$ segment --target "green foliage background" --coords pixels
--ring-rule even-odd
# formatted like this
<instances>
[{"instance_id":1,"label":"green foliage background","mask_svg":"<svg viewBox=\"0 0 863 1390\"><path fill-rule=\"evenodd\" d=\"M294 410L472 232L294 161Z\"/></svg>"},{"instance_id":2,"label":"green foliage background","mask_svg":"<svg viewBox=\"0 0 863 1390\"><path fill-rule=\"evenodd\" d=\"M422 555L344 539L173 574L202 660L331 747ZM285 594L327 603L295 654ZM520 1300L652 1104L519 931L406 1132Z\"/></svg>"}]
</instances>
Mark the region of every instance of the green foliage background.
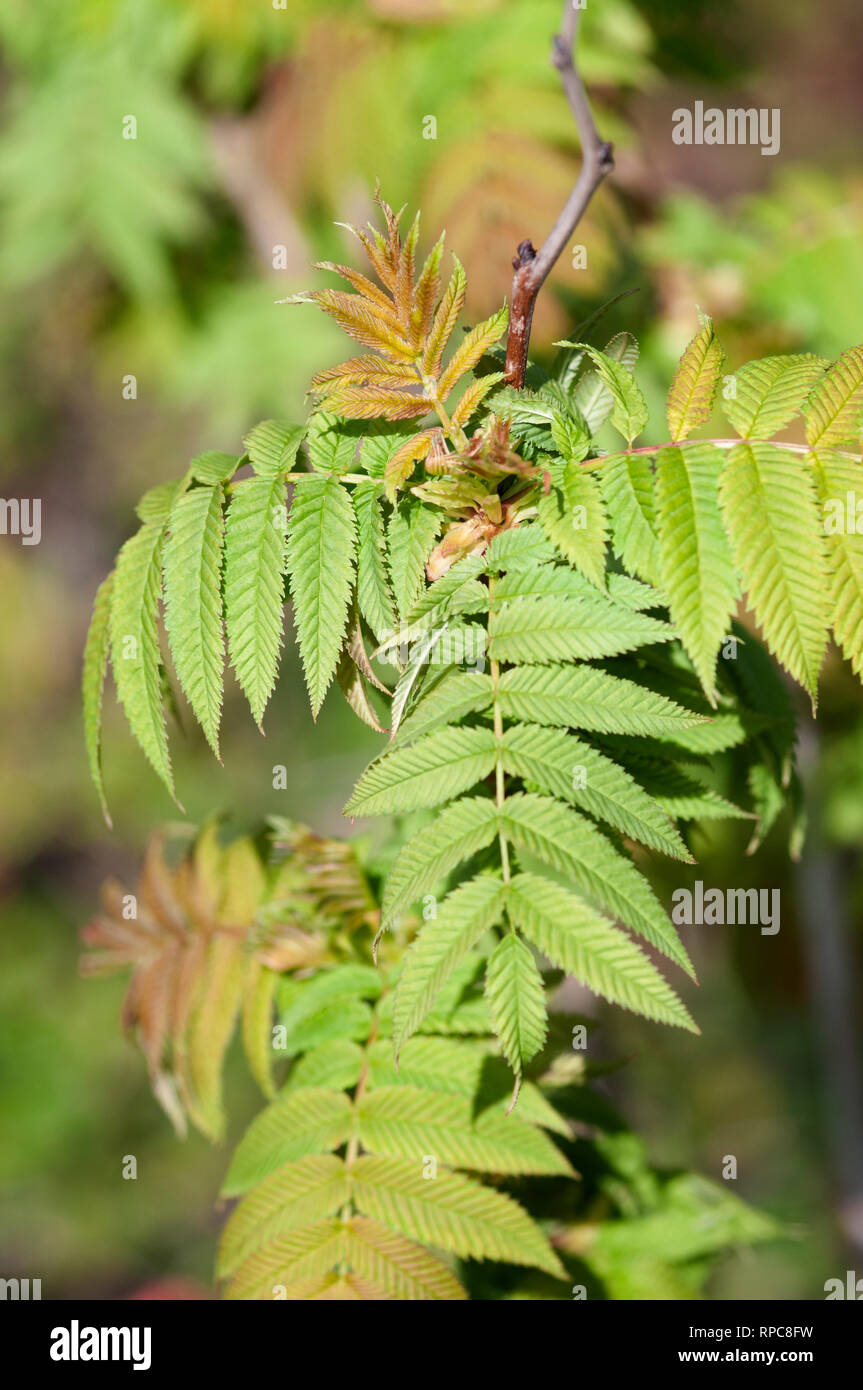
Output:
<instances>
[{"instance_id":1,"label":"green foliage background","mask_svg":"<svg viewBox=\"0 0 863 1390\"><path fill-rule=\"evenodd\" d=\"M202 445L236 451L241 432L264 415L299 416L310 374L340 357L345 340L323 317L274 304L310 282L309 262L346 254L337 220L366 220L376 176L390 199L422 206L426 236L444 226L469 275L468 322L494 310L509 287L509 257L523 235L540 241L568 190L577 160L569 117L546 57L559 0L291 0L287 11L230 0L8 0L1 12L3 130L0 134L0 421L0 492L43 499L43 541L34 548L2 536L0 823L2 1112L0 1273L44 1278L44 1297L124 1295L171 1274L208 1286L223 1154L195 1135L179 1146L151 1100L141 1066L116 1029L121 984L78 981L76 935L106 871L129 875L150 827L172 812L112 706L106 724L107 783L117 828L109 836L88 783L77 705L79 656L94 589L132 525L132 502L148 486L177 475ZM535 347L546 348L612 293L640 287L609 315L609 333L626 326L642 338L641 378L657 420L672 365L696 325L695 304L711 314L733 361L789 350L833 355L860 338L863 190L853 169L854 91L841 38L854 6L834 0L813 18L804 4L715 7L596 0L588 9L582 58L604 132L618 144L618 170L577 235L589 249L586 272L560 264L537 318ZM754 862L742 860L746 829L719 826L699 848L699 876L712 885L781 887L784 925L773 939L729 929L694 929L701 1041L610 1014L599 1047L634 1059L606 1082L616 1106L647 1136L653 1161L719 1175L723 1154L739 1155L739 1194L788 1223L792 1238L720 1266L711 1297L817 1297L825 1278L845 1268L831 1168L829 1079L820 1065L796 881L779 834ZM232 805L242 827L273 811L339 834L344 797L378 742L332 699L313 726L292 651L261 742L231 691L223 731L224 773L190 724L175 761L190 819ZM820 831L840 870L858 973L863 722L853 679L834 655L825 676L820 757L811 774L822 807ZM783 107L783 152L773 161L745 149L681 151L670 142L671 110L696 100ZM237 1066L231 1105L234 1141L258 1102ZM839 135L824 154L824 89ZM138 1182L121 1181L123 1155L138 1156ZM288 791L272 790L273 764L288 766ZM665 894L696 876L672 867ZM122 379L136 375L138 400L123 400ZM137 141L120 137L127 114L138 119ZM272 269L272 246L284 245L286 269ZM437 140L423 140L423 120L435 116Z\"/></svg>"}]
</instances>

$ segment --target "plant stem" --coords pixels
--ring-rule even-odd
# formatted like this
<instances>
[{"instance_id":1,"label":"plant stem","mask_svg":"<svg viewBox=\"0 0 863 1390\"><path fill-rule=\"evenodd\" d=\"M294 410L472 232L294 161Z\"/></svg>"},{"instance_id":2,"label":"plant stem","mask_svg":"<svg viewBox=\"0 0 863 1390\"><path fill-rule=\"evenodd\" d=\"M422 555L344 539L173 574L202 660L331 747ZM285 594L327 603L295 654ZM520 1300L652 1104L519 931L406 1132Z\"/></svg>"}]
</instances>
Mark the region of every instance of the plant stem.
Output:
<instances>
[{"instance_id":1,"label":"plant stem","mask_svg":"<svg viewBox=\"0 0 863 1390\"><path fill-rule=\"evenodd\" d=\"M582 167L575 185L551 232L538 253L528 239L520 243L513 265L515 271L506 358L506 371L509 382L520 390L524 385L535 299L579 222L598 186L614 167L612 145L601 139L597 131L584 85L573 58L582 10L571 0L565 0L560 32L554 37L551 61L561 74L561 81L576 123L582 150Z\"/></svg>"}]
</instances>

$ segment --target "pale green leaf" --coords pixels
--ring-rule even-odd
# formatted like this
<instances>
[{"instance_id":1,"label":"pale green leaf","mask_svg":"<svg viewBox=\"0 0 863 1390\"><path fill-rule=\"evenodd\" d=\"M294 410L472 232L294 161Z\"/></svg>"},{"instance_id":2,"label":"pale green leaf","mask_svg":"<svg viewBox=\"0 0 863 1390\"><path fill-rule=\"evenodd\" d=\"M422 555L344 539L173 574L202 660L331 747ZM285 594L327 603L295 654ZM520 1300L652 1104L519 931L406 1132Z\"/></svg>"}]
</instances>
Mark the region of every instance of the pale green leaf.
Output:
<instances>
[{"instance_id":1,"label":"pale green leaf","mask_svg":"<svg viewBox=\"0 0 863 1390\"><path fill-rule=\"evenodd\" d=\"M504 1055L518 1078L522 1076L524 1065L542 1048L547 1032L547 1016L542 978L530 949L515 933L510 931L503 936L489 960L486 971L485 996L491 1018Z\"/></svg>"},{"instance_id":2,"label":"pale green leaf","mask_svg":"<svg viewBox=\"0 0 863 1390\"><path fill-rule=\"evenodd\" d=\"M521 874L512 881L509 910L516 925L549 960L602 996L650 1019L698 1032L687 1010L645 954L623 933L562 887L534 874Z\"/></svg>"},{"instance_id":3,"label":"pale green leaf","mask_svg":"<svg viewBox=\"0 0 863 1390\"><path fill-rule=\"evenodd\" d=\"M717 699L716 660L723 638L727 635L738 595L736 575L719 508L718 489L723 460L719 451L709 444L695 444L681 448L660 450L656 462L656 491L661 559L660 574L662 587L668 598L671 618L688 653L710 702L715 705Z\"/></svg>"},{"instance_id":4,"label":"pale green leaf","mask_svg":"<svg viewBox=\"0 0 863 1390\"><path fill-rule=\"evenodd\" d=\"M863 427L863 347L858 346L845 351L814 387L803 409L807 441L811 446L823 449L841 445L852 441L859 442Z\"/></svg>"},{"instance_id":5,"label":"pale green leaf","mask_svg":"<svg viewBox=\"0 0 863 1390\"><path fill-rule=\"evenodd\" d=\"M659 583L660 556L656 525L656 512L653 473L650 459L646 456L621 454L604 459L599 474L600 483L610 525L614 551L628 569L651 584Z\"/></svg>"},{"instance_id":6,"label":"pale green leaf","mask_svg":"<svg viewBox=\"0 0 863 1390\"><path fill-rule=\"evenodd\" d=\"M464 728L449 726L430 734L407 747L392 750L371 764L359 780L344 811L346 816L362 816L405 813L438 805L457 796L484 779L494 767L496 756L496 740L492 730Z\"/></svg>"},{"instance_id":7,"label":"pale green leaf","mask_svg":"<svg viewBox=\"0 0 863 1390\"><path fill-rule=\"evenodd\" d=\"M588 819L546 796L519 793L507 798L499 814L500 827L517 851L537 857L551 868L566 875L595 903L609 911L689 973L693 973L688 957L671 922L643 875Z\"/></svg>"},{"instance_id":8,"label":"pale green leaf","mask_svg":"<svg viewBox=\"0 0 863 1390\"><path fill-rule=\"evenodd\" d=\"M503 763L506 773L520 778L547 794L569 802L611 825L625 835L664 853L691 863L691 856L671 820L654 799L623 768L588 744L561 730L522 724L506 729L503 740Z\"/></svg>"},{"instance_id":9,"label":"pale green leaf","mask_svg":"<svg viewBox=\"0 0 863 1390\"><path fill-rule=\"evenodd\" d=\"M440 1172L432 1182L425 1179L417 1159L360 1156L353 1168L353 1195L359 1210L407 1236L466 1258L487 1259L540 1268L556 1277L565 1278L564 1271L542 1232L513 1199L459 1174Z\"/></svg>"},{"instance_id":10,"label":"pale green leaf","mask_svg":"<svg viewBox=\"0 0 863 1390\"><path fill-rule=\"evenodd\" d=\"M499 702L504 717L545 725L576 728L597 732L669 737L704 722L702 716L694 714L667 698L632 682L588 666L560 668L524 666L505 671L500 679Z\"/></svg>"},{"instance_id":11,"label":"pale green leaf","mask_svg":"<svg viewBox=\"0 0 863 1390\"><path fill-rule=\"evenodd\" d=\"M504 888L499 879L486 875L481 875L461 885L445 898L431 918L425 922L406 955L396 991L394 1011L394 1046L397 1054L405 1042L420 1026L452 972L488 930L499 921L504 901Z\"/></svg>"},{"instance_id":12,"label":"pale green leaf","mask_svg":"<svg viewBox=\"0 0 863 1390\"><path fill-rule=\"evenodd\" d=\"M319 1154L334 1150L348 1138L353 1122L352 1106L345 1094L322 1088L294 1089L273 1102L258 1115L247 1130L234 1153L222 1190L223 1195L232 1196L244 1192L284 1164L311 1154Z\"/></svg>"},{"instance_id":13,"label":"pale green leaf","mask_svg":"<svg viewBox=\"0 0 863 1390\"><path fill-rule=\"evenodd\" d=\"M729 421L744 439L769 439L787 426L797 413L826 366L825 360L810 354L795 354L764 358L747 363L732 375L733 394L723 393L722 408Z\"/></svg>"},{"instance_id":14,"label":"pale green leaf","mask_svg":"<svg viewBox=\"0 0 863 1390\"><path fill-rule=\"evenodd\" d=\"M538 518L543 529L562 555L599 588L605 588L605 554L607 535L604 506L599 484L595 477L575 463L569 463L553 474L555 485L547 496L540 497L538 504Z\"/></svg>"},{"instance_id":15,"label":"pale green leaf","mask_svg":"<svg viewBox=\"0 0 863 1390\"><path fill-rule=\"evenodd\" d=\"M498 832L495 802L481 798L467 798L449 806L429 825L415 835L401 850L385 884L382 908L382 926L388 925L414 902L433 889L458 864L489 844Z\"/></svg>"},{"instance_id":16,"label":"pale green leaf","mask_svg":"<svg viewBox=\"0 0 863 1390\"><path fill-rule=\"evenodd\" d=\"M768 443L754 441L736 446L729 454L720 481L720 504L736 563L743 575L748 600L771 651L816 702L818 678L826 647L829 613L824 582L828 569L825 540L812 474L801 461Z\"/></svg>"},{"instance_id":17,"label":"pale green leaf","mask_svg":"<svg viewBox=\"0 0 863 1390\"><path fill-rule=\"evenodd\" d=\"M667 417L671 439L675 442L688 438L692 431L710 418L716 394L723 373L724 353L714 333L712 321L708 318L685 349L675 374L667 399Z\"/></svg>"}]
</instances>

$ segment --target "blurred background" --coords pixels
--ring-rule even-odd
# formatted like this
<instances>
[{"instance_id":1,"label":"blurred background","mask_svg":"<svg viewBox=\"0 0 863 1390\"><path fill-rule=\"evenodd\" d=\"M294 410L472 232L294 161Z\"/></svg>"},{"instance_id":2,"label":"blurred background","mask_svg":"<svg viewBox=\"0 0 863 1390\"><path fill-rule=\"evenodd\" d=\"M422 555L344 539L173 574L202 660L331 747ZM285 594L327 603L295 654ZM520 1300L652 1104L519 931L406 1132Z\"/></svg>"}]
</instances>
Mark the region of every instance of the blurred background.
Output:
<instances>
[{"instance_id":1,"label":"blurred background","mask_svg":"<svg viewBox=\"0 0 863 1390\"><path fill-rule=\"evenodd\" d=\"M41 544L0 535L0 720L0 1035L0 1275L43 1278L43 1297L207 1296L218 1217L212 1206L227 1156L195 1135L180 1144L149 1093L142 1061L118 1031L123 981L77 979L78 928L96 908L98 884L109 871L131 880L149 828L177 816L107 696L105 760L115 831L106 830L87 776L78 704L80 655L94 591L135 522L132 506L145 487L177 476L204 447L238 451L242 431L266 415L301 419L309 376L344 353L342 336L323 316L274 302L322 279L310 262L354 256L340 221L366 221L376 177L390 202L422 207L425 248L443 227L469 274L468 321L492 312L509 292L513 248L527 235L540 245L578 169L577 141L548 54L560 0L287 0L5 0L0 12L0 494L42 500ZM587 255L563 258L540 302L533 339L538 354L618 291L638 289L607 316L608 335L626 326L642 341L639 381L658 410L676 357L697 325L697 305L715 317L732 366L769 352L810 351L830 356L863 339L863 91L859 79L863 29L858 0L726 0L589 0L580 55L603 135L616 143L617 167L575 237ZM822 1298L824 1279L863 1268L863 1150L859 1061L863 812L863 693L834 652L825 673L818 732L800 709L812 835L801 865L791 866L779 828L756 857L745 860L746 826L716 824L695 845L706 885L781 888L781 932L771 938L741 927L689 929L701 987L686 996L704 1031L698 1040L603 1010L603 1051L632 1059L607 1085L660 1164L690 1166L718 1179L726 1154L738 1157L738 1193L784 1221L788 1239L726 1259L711 1278L710 1298ZM314 731L290 641L262 742L235 693L227 698L221 770L192 723L172 733L179 790L190 820L229 808L241 827L275 811L342 834L341 804L377 741L331 696ZM694 103L781 109L781 150L674 145L671 112ZM229 1098L233 1141L260 1102L238 1067ZM667 894L696 877L656 865L656 885ZM272 790L273 764L288 766L288 790ZM124 1155L138 1157L138 1181L122 1180Z\"/></svg>"}]
</instances>

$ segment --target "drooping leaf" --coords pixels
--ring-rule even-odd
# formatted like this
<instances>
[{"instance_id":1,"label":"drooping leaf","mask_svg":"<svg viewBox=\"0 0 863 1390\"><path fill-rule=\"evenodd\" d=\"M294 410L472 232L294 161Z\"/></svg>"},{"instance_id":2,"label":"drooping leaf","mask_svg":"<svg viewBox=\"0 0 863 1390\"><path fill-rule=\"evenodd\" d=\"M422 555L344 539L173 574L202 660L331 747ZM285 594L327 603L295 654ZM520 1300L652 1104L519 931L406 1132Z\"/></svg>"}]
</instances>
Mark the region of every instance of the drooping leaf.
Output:
<instances>
[{"instance_id":1,"label":"drooping leaf","mask_svg":"<svg viewBox=\"0 0 863 1390\"><path fill-rule=\"evenodd\" d=\"M103 782L101 758L102 707L105 677L110 647L109 631L113 573L102 582L95 596L92 615L85 646L82 679L82 697L85 738L91 777L96 788L106 823L111 826Z\"/></svg>"},{"instance_id":2,"label":"drooping leaf","mask_svg":"<svg viewBox=\"0 0 863 1390\"><path fill-rule=\"evenodd\" d=\"M352 498L356 519L357 541L357 596L361 612L379 641L395 629L396 618L385 561L384 526L378 485L370 480L359 484L353 490Z\"/></svg>"},{"instance_id":3,"label":"drooping leaf","mask_svg":"<svg viewBox=\"0 0 863 1390\"><path fill-rule=\"evenodd\" d=\"M816 702L818 677L826 648L828 617L824 580L827 570L826 546L812 476L801 461L768 443L756 441L737 445L729 454L720 481L720 504L736 563L743 574L748 601L774 654Z\"/></svg>"},{"instance_id":4,"label":"drooping leaf","mask_svg":"<svg viewBox=\"0 0 863 1390\"><path fill-rule=\"evenodd\" d=\"M214 753L219 757L219 726L223 688L224 650L221 579L224 540L223 497L221 486L195 488L181 495L172 508L164 554L165 623L173 659L179 681Z\"/></svg>"},{"instance_id":5,"label":"drooping leaf","mask_svg":"<svg viewBox=\"0 0 863 1390\"><path fill-rule=\"evenodd\" d=\"M125 543L119 554L111 592L110 635L112 667L118 696L134 735L151 764L173 797L174 793L162 703L157 617L161 590L161 558L164 527L158 523L145 523L138 532Z\"/></svg>"},{"instance_id":6,"label":"drooping leaf","mask_svg":"<svg viewBox=\"0 0 863 1390\"><path fill-rule=\"evenodd\" d=\"M605 587L605 554L607 535L604 506L598 480L575 463L567 463L560 472L550 493L540 498L538 505L539 520L548 537L566 559L601 589Z\"/></svg>"},{"instance_id":7,"label":"drooping leaf","mask_svg":"<svg viewBox=\"0 0 863 1390\"><path fill-rule=\"evenodd\" d=\"M831 570L829 599L831 610L831 623L836 640L857 676L863 675L863 533L858 523L858 492L863 472L861 465L829 451L818 449L809 456L821 507L826 546ZM831 506L835 511L828 517Z\"/></svg>"},{"instance_id":8,"label":"drooping leaf","mask_svg":"<svg viewBox=\"0 0 863 1390\"><path fill-rule=\"evenodd\" d=\"M660 553L657 533L653 475L650 459L646 456L620 454L604 460L599 475L602 492L611 529L613 548L628 570L652 584L660 583Z\"/></svg>"},{"instance_id":9,"label":"drooping leaf","mask_svg":"<svg viewBox=\"0 0 863 1390\"><path fill-rule=\"evenodd\" d=\"M513 931L505 932L488 962L486 972L485 995L491 1018L503 1052L514 1072L520 1079L525 1064L542 1048L547 1033L547 1018L542 978L530 949Z\"/></svg>"},{"instance_id":10,"label":"drooping leaf","mask_svg":"<svg viewBox=\"0 0 863 1390\"><path fill-rule=\"evenodd\" d=\"M347 490L334 478L316 478L297 484L289 517L287 557L298 642L313 715L317 716L337 667L348 616L353 579L356 536L354 514Z\"/></svg>"},{"instance_id":11,"label":"drooping leaf","mask_svg":"<svg viewBox=\"0 0 863 1390\"><path fill-rule=\"evenodd\" d=\"M425 581L425 565L441 527L441 513L435 509L412 499L403 499L393 509L387 529L387 549L390 574L398 612L401 617L405 618L417 601Z\"/></svg>"},{"instance_id":12,"label":"drooping leaf","mask_svg":"<svg viewBox=\"0 0 863 1390\"><path fill-rule=\"evenodd\" d=\"M722 639L727 635L738 592L733 560L723 526L718 499L719 478L724 463L721 454L712 446L695 444L684 448L660 450L656 462L656 490L660 547L660 577L663 590L668 596L671 618L691 658L710 702L717 703L716 661Z\"/></svg>"},{"instance_id":13,"label":"drooping leaf","mask_svg":"<svg viewBox=\"0 0 863 1390\"><path fill-rule=\"evenodd\" d=\"M285 485L281 476L253 478L237 486L228 509L225 537L225 614L229 655L241 687L246 695L258 727L274 687L283 630L284 575L286 525L285 506Z\"/></svg>"}]
</instances>

